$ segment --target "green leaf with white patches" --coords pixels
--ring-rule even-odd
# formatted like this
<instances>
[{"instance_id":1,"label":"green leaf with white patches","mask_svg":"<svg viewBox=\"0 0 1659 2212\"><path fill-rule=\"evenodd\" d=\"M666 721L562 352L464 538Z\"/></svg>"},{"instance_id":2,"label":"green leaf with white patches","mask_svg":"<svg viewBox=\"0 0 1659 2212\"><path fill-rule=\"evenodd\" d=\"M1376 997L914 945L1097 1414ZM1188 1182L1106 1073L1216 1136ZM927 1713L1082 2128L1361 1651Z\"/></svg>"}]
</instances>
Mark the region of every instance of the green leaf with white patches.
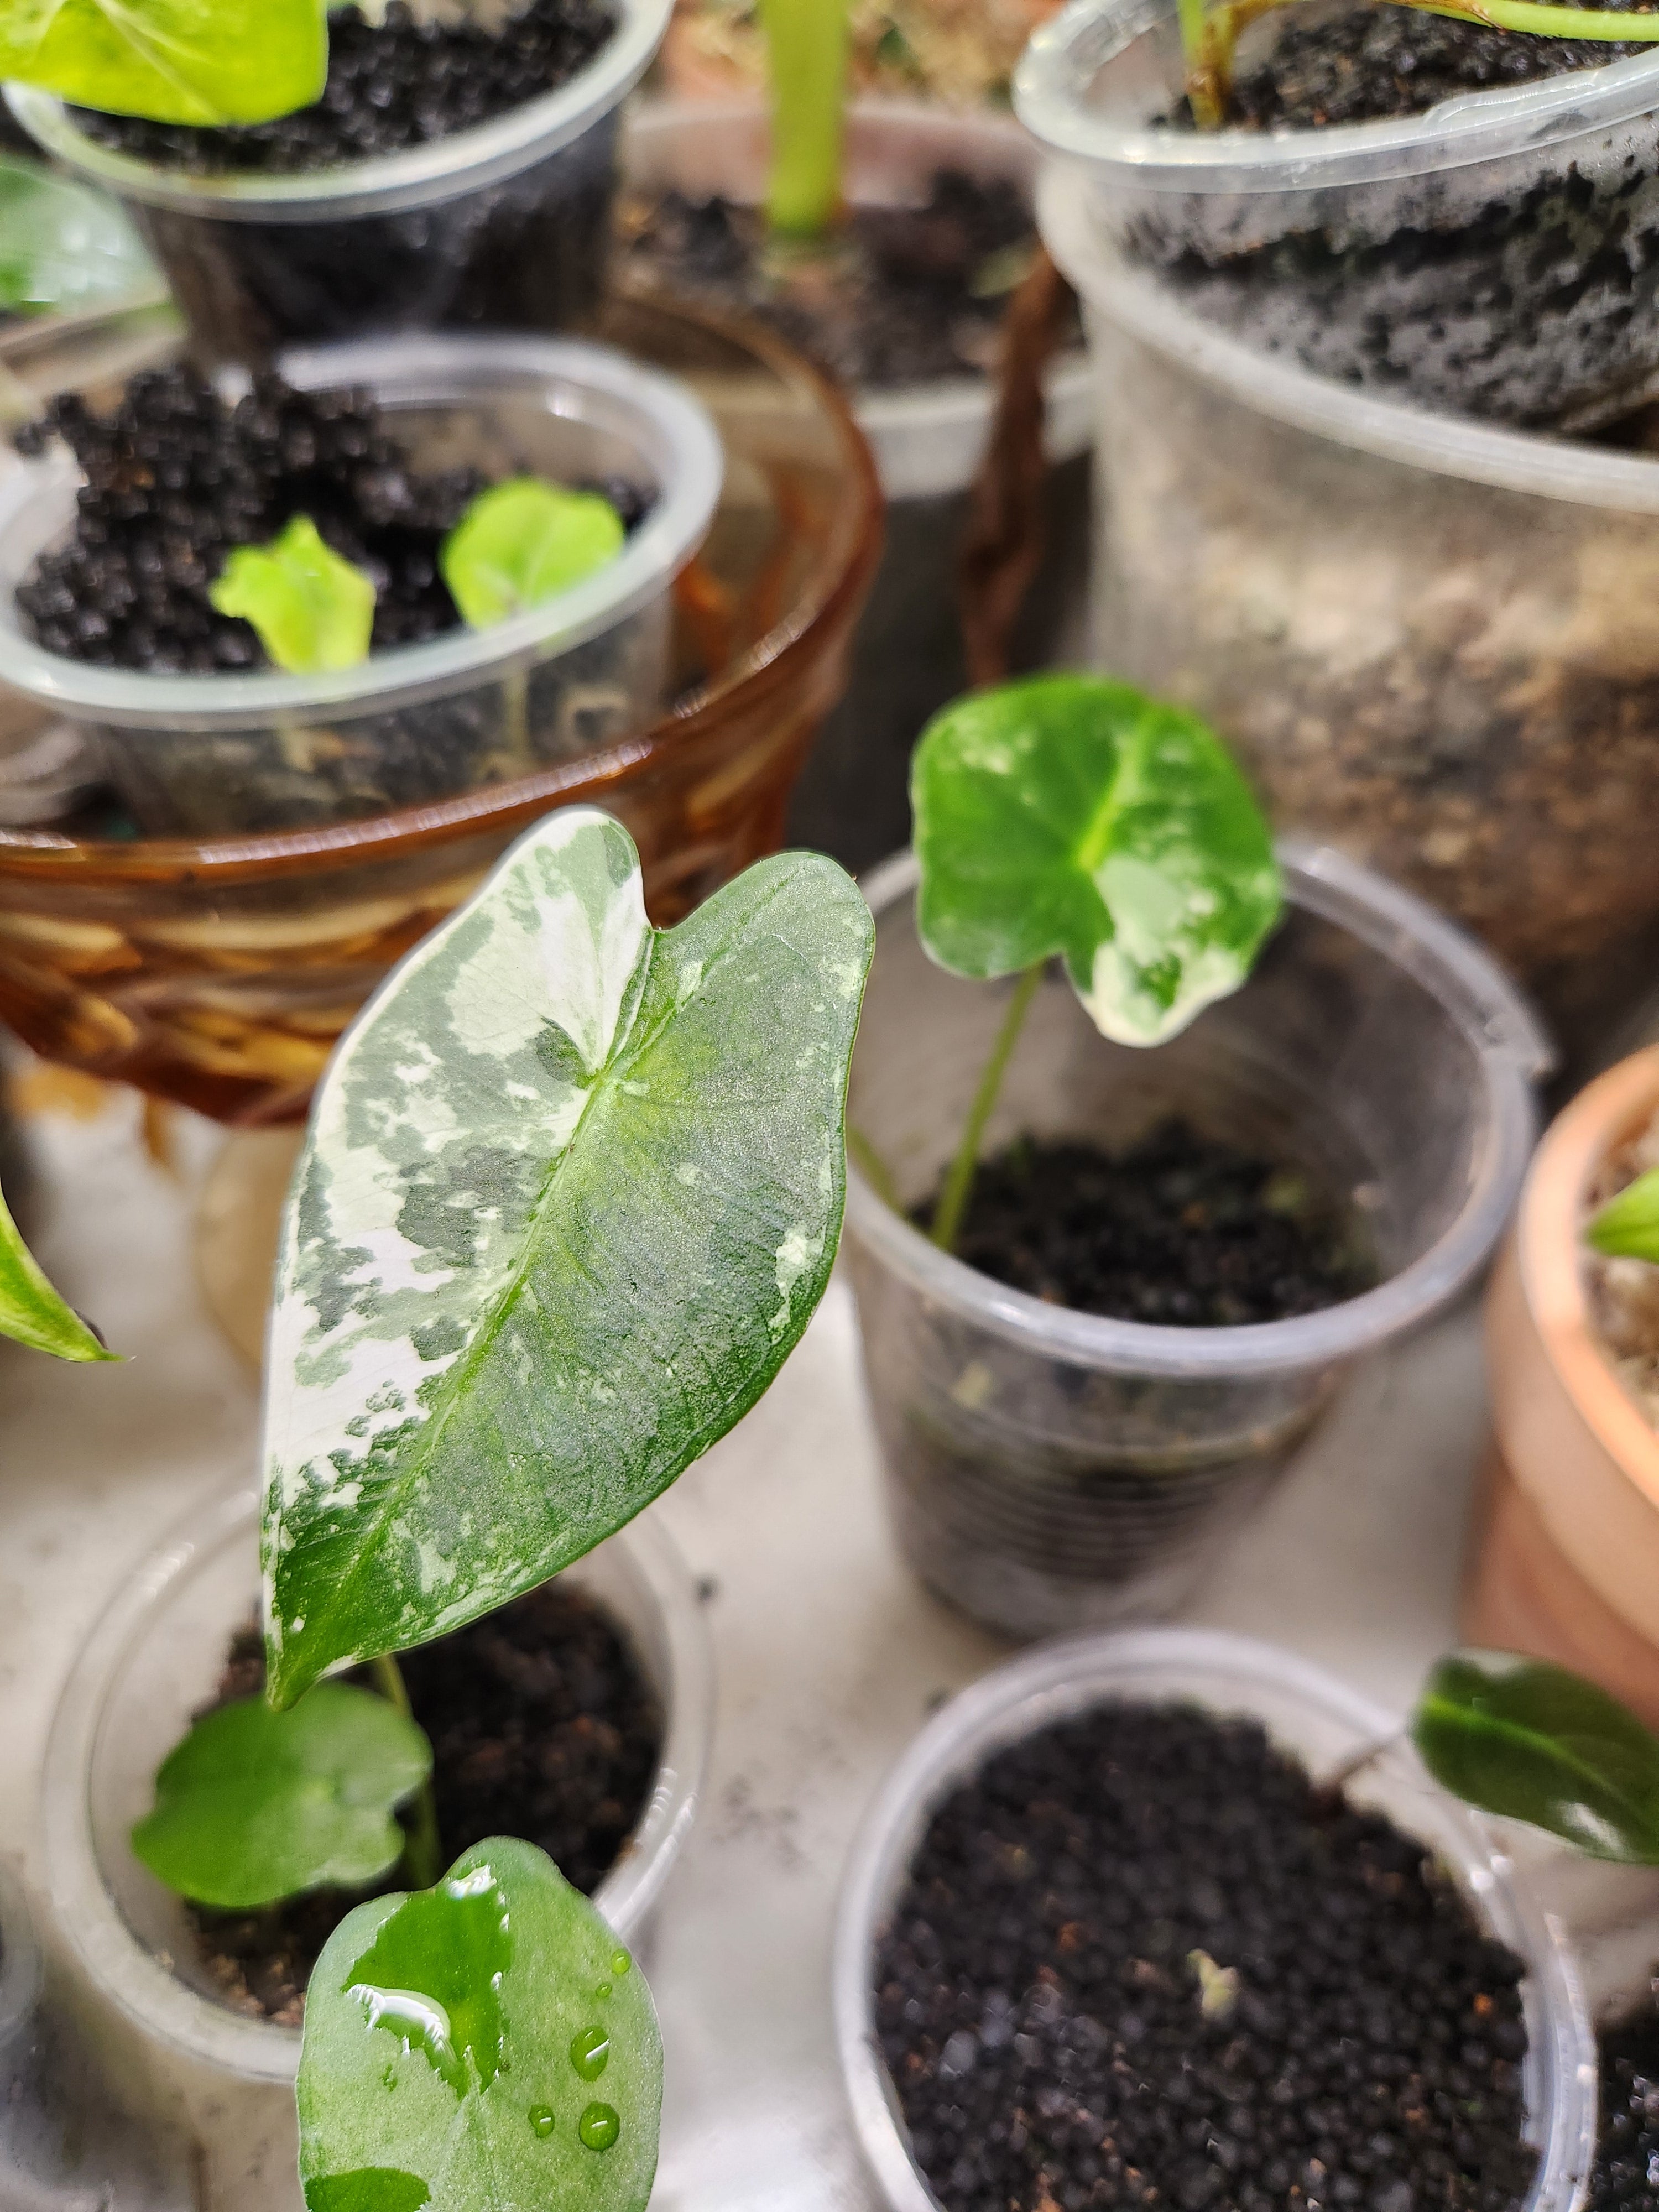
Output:
<instances>
[{"instance_id":1,"label":"green leaf with white patches","mask_svg":"<svg viewBox=\"0 0 1659 2212\"><path fill-rule=\"evenodd\" d=\"M70 1362L101 1362L118 1359L58 1294L28 1249L0 1194L0 1335Z\"/></svg>"},{"instance_id":2,"label":"green leaf with white patches","mask_svg":"<svg viewBox=\"0 0 1659 2212\"><path fill-rule=\"evenodd\" d=\"M799 853L760 862L666 933L647 923L637 855L619 824L583 808L552 815L515 847L477 896L408 957L344 1038L319 1092L286 1218L268 1360L264 1535L269 1694L285 1704L332 1663L403 1649L457 1627L545 1579L625 1523L738 1419L769 1386L823 1293L838 1241L844 1194L844 1087L873 933L864 900L834 862Z\"/></svg>"},{"instance_id":3,"label":"green leaf with white patches","mask_svg":"<svg viewBox=\"0 0 1659 2212\"><path fill-rule=\"evenodd\" d=\"M0 77L36 85L71 101L96 109L193 125L256 123L281 116L319 100L325 82L328 46L325 13L316 0L0 0Z\"/></svg>"},{"instance_id":4,"label":"green leaf with white patches","mask_svg":"<svg viewBox=\"0 0 1659 2212\"><path fill-rule=\"evenodd\" d=\"M951 971L980 980L1006 975L1060 954L1082 1003L1103 1034L1127 1045L1152 1045L1180 1031L1202 1008L1242 984L1281 910L1281 889L1268 827L1237 767L1211 731L1194 715L1109 679L1064 674L1044 676L971 695L942 711L922 735L911 767L915 846L921 870L917 925L930 956Z\"/></svg>"},{"instance_id":5,"label":"green leaf with white patches","mask_svg":"<svg viewBox=\"0 0 1659 2212\"><path fill-rule=\"evenodd\" d=\"M309 2212L514 2212L556 2205L561 2212L644 2212L655 2173L662 2069L660 2036L646 1981L596 1910L562 1879L547 1856L522 1841L495 1838L466 1851L435 1889L376 1899L350 1913L325 1945L309 1983L298 2085L301 2177Z\"/></svg>"}]
</instances>

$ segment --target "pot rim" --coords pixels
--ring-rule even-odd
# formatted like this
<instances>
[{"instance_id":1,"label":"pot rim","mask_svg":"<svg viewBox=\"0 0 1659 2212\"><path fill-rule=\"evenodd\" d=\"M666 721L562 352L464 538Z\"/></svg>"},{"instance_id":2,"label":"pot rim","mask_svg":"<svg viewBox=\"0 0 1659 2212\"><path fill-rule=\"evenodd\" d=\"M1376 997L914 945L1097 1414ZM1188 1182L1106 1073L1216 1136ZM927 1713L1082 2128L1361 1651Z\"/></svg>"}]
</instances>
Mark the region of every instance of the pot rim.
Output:
<instances>
[{"instance_id":1,"label":"pot rim","mask_svg":"<svg viewBox=\"0 0 1659 2212\"><path fill-rule=\"evenodd\" d=\"M901 1867L908 1863L933 1805L994 1752L1057 1720L1136 1691L1166 1702L1168 1673L1185 1668L1237 1690L1264 1689L1293 1699L1380 1749L1404 1735L1403 1719L1312 1661L1261 1639L1219 1631L1158 1626L1087 1633L1047 1643L1000 1664L957 1694L924 1725L891 1768L860 1825L842 1879L833 1939L831 2001L843 2088L862 2154L892 2212L939 2212L939 2204L912 2156L877 2038L873 2009L873 1948ZM1535 1997L1528 2042L1539 2102L1558 2124L1544 2128L1538 2172L1521 2212L1578 2212L1589 2187L1596 2138L1597 2050L1575 1956L1560 1920L1543 1909L1482 1814L1459 1808L1470 1832L1467 1882L1498 1936L1524 1951Z\"/></svg>"},{"instance_id":2,"label":"pot rim","mask_svg":"<svg viewBox=\"0 0 1659 2212\"><path fill-rule=\"evenodd\" d=\"M1421 899L1330 847L1292 836L1275 841L1288 902L1323 918L1390 957L1437 1000L1468 1041L1485 1074L1486 1137L1464 1205L1430 1250L1374 1288L1321 1311L1278 1322L1189 1329L1106 1318L1056 1306L1002 1285L942 1251L878 1196L849 1153L847 1179L848 1230L923 1297L1034 1354L1109 1373L1165 1376L1188 1380L1282 1373L1354 1358L1382 1345L1438 1310L1484 1266L1508 1223L1537 1131L1533 1084L1553 1065L1553 1048L1526 1000L1480 945ZM921 869L908 850L878 866L861 884L876 920L915 889Z\"/></svg>"},{"instance_id":3,"label":"pot rim","mask_svg":"<svg viewBox=\"0 0 1659 2212\"><path fill-rule=\"evenodd\" d=\"M90 1778L109 1691L132 1640L178 1581L198 1560L246 1532L252 1595L258 1586L256 1527L260 1493L245 1486L196 1504L112 1596L76 1659L54 1712L43 1773L42 1813L52 1906L73 1953L94 1984L142 2033L167 2045L244 2080L291 2083L297 2075L301 2031L245 2014L199 1993L167 1969L128 1925L103 1879L88 1814ZM668 1680L663 1687L664 1739L652 1793L635 1831L592 1899L620 1939L631 1942L659 1899L696 1816L712 1734L714 1674L708 1629L688 1568L663 1528L637 1520L611 1537L659 1612L666 1650Z\"/></svg>"},{"instance_id":4,"label":"pot rim","mask_svg":"<svg viewBox=\"0 0 1659 2212\"><path fill-rule=\"evenodd\" d=\"M1586 1189L1610 1150L1638 1131L1659 1108L1659 1043L1644 1048L1596 1078L1564 1109L1543 1136L1523 1184L1514 1234L1522 1292L1540 1343L1577 1411L1597 1443L1652 1506L1659 1510L1659 1436L1620 1384L1593 1325L1585 1283L1582 1232Z\"/></svg>"},{"instance_id":5,"label":"pot rim","mask_svg":"<svg viewBox=\"0 0 1659 2212\"><path fill-rule=\"evenodd\" d=\"M98 144L73 122L65 102L40 88L11 82L3 88L11 112L35 142L64 166L130 201L217 221L300 223L393 214L459 197L507 178L568 145L614 111L647 69L666 33L673 0L615 0L617 27L593 59L563 85L486 123L421 146L329 169L281 173L240 172L195 177Z\"/></svg>"}]
</instances>

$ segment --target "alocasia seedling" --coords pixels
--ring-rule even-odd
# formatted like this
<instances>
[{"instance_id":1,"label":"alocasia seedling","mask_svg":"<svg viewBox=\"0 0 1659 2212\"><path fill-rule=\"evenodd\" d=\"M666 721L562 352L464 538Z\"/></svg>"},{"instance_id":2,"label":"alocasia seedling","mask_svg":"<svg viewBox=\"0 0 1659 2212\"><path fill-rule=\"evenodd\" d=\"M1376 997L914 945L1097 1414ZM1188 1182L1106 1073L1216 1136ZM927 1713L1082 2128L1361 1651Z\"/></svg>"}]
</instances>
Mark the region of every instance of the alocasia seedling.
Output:
<instances>
[{"instance_id":1,"label":"alocasia seedling","mask_svg":"<svg viewBox=\"0 0 1659 2212\"><path fill-rule=\"evenodd\" d=\"M481 629L544 603L612 562L624 544L624 529L616 508L599 494L568 489L532 477L516 477L489 488L477 496L447 538L441 553L441 571L465 623Z\"/></svg>"},{"instance_id":2,"label":"alocasia seedling","mask_svg":"<svg viewBox=\"0 0 1659 2212\"><path fill-rule=\"evenodd\" d=\"M222 572L209 588L209 599L219 613L250 622L273 664L289 672L312 673L350 668L368 657L377 593L372 578L325 543L310 517L296 514L267 546L237 546L228 555Z\"/></svg>"},{"instance_id":3,"label":"alocasia seedling","mask_svg":"<svg viewBox=\"0 0 1659 2212\"><path fill-rule=\"evenodd\" d=\"M313 103L325 89L328 48L326 14L313 0L0 0L0 77L34 85L82 106L169 123L199 125L258 123Z\"/></svg>"},{"instance_id":4,"label":"alocasia seedling","mask_svg":"<svg viewBox=\"0 0 1659 2212\"><path fill-rule=\"evenodd\" d=\"M116 1359L120 1355L109 1352L92 1329L62 1298L27 1249L5 1202L0 1194L0 1335L71 1362L98 1362Z\"/></svg>"}]
</instances>

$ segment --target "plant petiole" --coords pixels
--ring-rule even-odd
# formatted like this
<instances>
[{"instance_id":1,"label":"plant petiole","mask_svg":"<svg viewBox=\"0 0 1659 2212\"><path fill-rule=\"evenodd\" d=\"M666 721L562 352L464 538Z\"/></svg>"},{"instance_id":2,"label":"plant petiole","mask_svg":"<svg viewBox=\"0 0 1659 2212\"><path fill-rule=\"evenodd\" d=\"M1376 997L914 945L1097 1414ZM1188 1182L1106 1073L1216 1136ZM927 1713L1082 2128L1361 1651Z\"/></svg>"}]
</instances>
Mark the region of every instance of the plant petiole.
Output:
<instances>
[{"instance_id":1,"label":"plant petiole","mask_svg":"<svg viewBox=\"0 0 1659 2212\"><path fill-rule=\"evenodd\" d=\"M431 1777L429 1773L410 1802L410 1815L403 1863L413 1888L429 1889L437 1883L444 1869ZM387 1653L368 1662L368 1671L379 1693L406 1718L414 1719L406 1688L395 1657Z\"/></svg>"},{"instance_id":2,"label":"plant petiole","mask_svg":"<svg viewBox=\"0 0 1659 2212\"><path fill-rule=\"evenodd\" d=\"M1010 1058L1047 963L1039 961L1020 975L976 1090L935 1212L930 1232L932 1243L946 1253L953 1249L971 1194L984 1130L994 1108Z\"/></svg>"}]
</instances>

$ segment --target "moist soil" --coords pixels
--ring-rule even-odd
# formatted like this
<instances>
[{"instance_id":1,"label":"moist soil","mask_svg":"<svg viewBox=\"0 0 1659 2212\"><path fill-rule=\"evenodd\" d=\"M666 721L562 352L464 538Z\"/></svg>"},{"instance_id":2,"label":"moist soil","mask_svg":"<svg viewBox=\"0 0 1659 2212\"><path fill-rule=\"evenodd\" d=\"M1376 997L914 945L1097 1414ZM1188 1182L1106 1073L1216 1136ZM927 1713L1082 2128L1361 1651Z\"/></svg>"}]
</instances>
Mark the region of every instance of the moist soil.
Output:
<instances>
[{"instance_id":1,"label":"moist soil","mask_svg":"<svg viewBox=\"0 0 1659 2212\"><path fill-rule=\"evenodd\" d=\"M1107 1317L1164 1326L1211 1328L1277 1321L1318 1310L1356 1295L1375 1280L1352 1222L1303 1173L1243 1152L1171 1116L1121 1153L1087 1142L1021 1139L979 1167L955 1255L982 1274L1049 1303ZM932 1204L919 1212L919 1226L932 1219Z\"/></svg>"},{"instance_id":2,"label":"moist soil","mask_svg":"<svg viewBox=\"0 0 1659 2212\"><path fill-rule=\"evenodd\" d=\"M575 1888L591 1895L619 1856L646 1804L661 1752L663 1718L634 1652L607 1613L575 1589L553 1583L531 1593L456 1633L400 1656L398 1661L413 1712L433 1744L433 1791L445 1864L483 1838L507 1833L543 1848ZM228 2003L290 2027L301 2023L305 1990L321 1947L349 1910L386 1884L366 1892L320 1890L252 1914L225 1914L191 1905L210 1976ZM257 1631L236 1638L214 1704L260 1692L264 1663Z\"/></svg>"},{"instance_id":3,"label":"moist soil","mask_svg":"<svg viewBox=\"0 0 1659 2212\"><path fill-rule=\"evenodd\" d=\"M204 174L242 171L289 173L319 170L416 148L492 120L564 84L592 60L615 31L615 17L594 0L536 0L492 31L476 23L419 20L401 0L391 0L378 26L354 5L331 14L327 86L317 104L285 117L250 126L205 130L74 109L79 128L100 144L158 166Z\"/></svg>"},{"instance_id":4,"label":"moist soil","mask_svg":"<svg viewBox=\"0 0 1659 2212\"><path fill-rule=\"evenodd\" d=\"M1601 2132L1586 2212L1659 2212L1659 1981L1655 1982L1655 1998L1601 2033Z\"/></svg>"},{"instance_id":5,"label":"moist soil","mask_svg":"<svg viewBox=\"0 0 1659 2212\"><path fill-rule=\"evenodd\" d=\"M1250 1721L1216 1719L1188 1708L1119 1705L1045 1730L997 1755L935 1811L877 1956L877 2029L919 2162L945 2212L1287 2212L1511 2211L1529 2187L1536 2155L1523 2142L1522 1960L1484 1934L1422 1844L1383 1818L1319 1788Z\"/></svg>"}]
</instances>

